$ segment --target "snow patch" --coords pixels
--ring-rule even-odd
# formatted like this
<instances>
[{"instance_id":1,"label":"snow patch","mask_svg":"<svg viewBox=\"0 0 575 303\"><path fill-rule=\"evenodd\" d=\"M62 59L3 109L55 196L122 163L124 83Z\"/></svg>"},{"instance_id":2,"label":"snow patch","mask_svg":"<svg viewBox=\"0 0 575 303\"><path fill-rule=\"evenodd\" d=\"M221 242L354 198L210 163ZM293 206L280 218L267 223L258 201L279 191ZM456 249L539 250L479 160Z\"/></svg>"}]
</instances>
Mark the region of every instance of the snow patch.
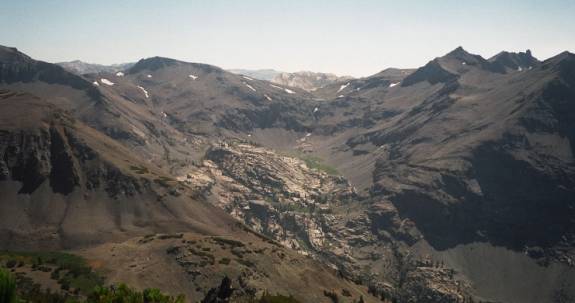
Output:
<instances>
[{"instance_id":1,"label":"snow patch","mask_svg":"<svg viewBox=\"0 0 575 303\"><path fill-rule=\"evenodd\" d=\"M253 79L247 76L243 75L242 76L243 78L247 80L253 81Z\"/></svg>"},{"instance_id":2,"label":"snow patch","mask_svg":"<svg viewBox=\"0 0 575 303\"><path fill-rule=\"evenodd\" d=\"M344 95L341 95L337 96L337 98L341 98L346 97Z\"/></svg>"},{"instance_id":3,"label":"snow patch","mask_svg":"<svg viewBox=\"0 0 575 303\"><path fill-rule=\"evenodd\" d=\"M277 89L284 90L286 93L291 94L295 94L295 92L289 89L278 86L271 84L270 85L270 86Z\"/></svg>"},{"instance_id":4,"label":"snow patch","mask_svg":"<svg viewBox=\"0 0 575 303\"><path fill-rule=\"evenodd\" d=\"M339 90L336 92L338 93L344 89L348 86L349 86L350 83L349 82L345 84L340 86Z\"/></svg>"},{"instance_id":5,"label":"snow patch","mask_svg":"<svg viewBox=\"0 0 575 303\"><path fill-rule=\"evenodd\" d=\"M250 85L244 82L243 83L243 84L253 91L256 92L256 89L254 88Z\"/></svg>"},{"instance_id":6,"label":"snow patch","mask_svg":"<svg viewBox=\"0 0 575 303\"><path fill-rule=\"evenodd\" d=\"M523 69L520 65L517 70L518 71L520 72L524 70Z\"/></svg>"},{"instance_id":7,"label":"snow patch","mask_svg":"<svg viewBox=\"0 0 575 303\"><path fill-rule=\"evenodd\" d=\"M397 83L392 83L388 86L391 88L399 84L401 82L395 82Z\"/></svg>"},{"instance_id":8,"label":"snow patch","mask_svg":"<svg viewBox=\"0 0 575 303\"><path fill-rule=\"evenodd\" d=\"M304 136L306 137L310 137L312 134L313 133L308 133Z\"/></svg>"},{"instance_id":9,"label":"snow patch","mask_svg":"<svg viewBox=\"0 0 575 303\"><path fill-rule=\"evenodd\" d=\"M313 113L317 112L319 110L318 107L315 107L313 111Z\"/></svg>"},{"instance_id":10,"label":"snow patch","mask_svg":"<svg viewBox=\"0 0 575 303\"><path fill-rule=\"evenodd\" d=\"M144 94L146 98L149 98L149 94L146 89L141 86L137 86Z\"/></svg>"},{"instance_id":11,"label":"snow patch","mask_svg":"<svg viewBox=\"0 0 575 303\"><path fill-rule=\"evenodd\" d=\"M153 75L149 74L145 77L150 78L152 78L152 76Z\"/></svg>"},{"instance_id":12,"label":"snow patch","mask_svg":"<svg viewBox=\"0 0 575 303\"><path fill-rule=\"evenodd\" d=\"M165 118L167 118L167 114L164 112L162 112L162 116Z\"/></svg>"},{"instance_id":13,"label":"snow patch","mask_svg":"<svg viewBox=\"0 0 575 303\"><path fill-rule=\"evenodd\" d=\"M194 75L190 74L189 77L190 78L193 80L196 80L198 77Z\"/></svg>"},{"instance_id":14,"label":"snow patch","mask_svg":"<svg viewBox=\"0 0 575 303\"><path fill-rule=\"evenodd\" d=\"M116 76L121 77L125 76L124 75L124 73L122 72L118 72L117 71Z\"/></svg>"},{"instance_id":15,"label":"snow patch","mask_svg":"<svg viewBox=\"0 0 575 303\"><path fill-rule=\"evenodd\" d=\"M99 83L96 81L94 81L93 84L95 86L99 86Z\"/></svg>"},{"instance_id":16,"label":"snow patch","mask_svg":"<svg viewBox=\"0 0 575 303\"><path fill-rule=\"evenodd\" d=\"M266 94L264 96L268 101L272 101L272 98L270 97Z\"/></svg>"},{"instance_id":17,"label":"snow patch","mask_svg":"<svg viewBox=\"0 0 575 303\"><path fill-rule=\"evenodd\" d=\"M107 86L112 86L115 84L107 79L103 78L101 78L100 81L101 82L104 84L109 85Z\"/></svg>"},{"instance_id":18,"label":"snow patch","mask_svg":"<svg viewBox=\"0 0 575 303\"><path fill-rule=\"evenodd\" d=\"M467 65L467 63L465 62L460 63L463 65Z\"/></svg>"}]
</instances>

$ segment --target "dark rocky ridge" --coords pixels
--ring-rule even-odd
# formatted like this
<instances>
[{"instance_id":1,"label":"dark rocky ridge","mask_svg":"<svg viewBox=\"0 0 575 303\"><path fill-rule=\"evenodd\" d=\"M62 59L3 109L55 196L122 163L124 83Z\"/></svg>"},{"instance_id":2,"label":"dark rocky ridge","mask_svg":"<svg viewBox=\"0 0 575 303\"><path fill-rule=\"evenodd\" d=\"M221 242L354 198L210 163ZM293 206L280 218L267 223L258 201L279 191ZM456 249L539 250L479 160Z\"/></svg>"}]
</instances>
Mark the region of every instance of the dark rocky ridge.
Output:
<instances>
[{"instance_id":1,"label":"dark rocky ridge","mask_svg":"<svg viewBox=\"0 0 575 303\"><path fill-rule=\"evenodd\" d=\"M34 60L18 51L16 48L11 48L0 46L0 82L9 84L17 82L27 82L40 81L52 84L57 84L66 85L84 91L93 98L101 98L101 94L92 84L81 77L68 72L60 66L44 62Z\"/></svg>"},{"instance_id":2,"label":"dark rocky ridge","mask_svg":"<svg viewBox=\"0 0 575 303\"><path fill-rule=\"evenodd\" d=\"M531 52L532 51L528 50L525 52L514 53L503 51L489 59L490 62L500 65L513 70L524 69L529 69L538 66L541 62L534 57L533 57Z\"/></svg>"},{"instance_id":3,"label":"dark rocky ridge","mask_svg":"<svg viewBox=\"0 0 575 303\"><path fill-rule=\"evenodd\" d=\"M409 86L423 81L427 81L431 84L436 84L442 82L446 82L457 78L457 75L453 74L441 67L441 66L437 60L433 60L427 64L423 67L417 70L408 76L402 81L401 86Z\"/></svg>"}]
</instances>

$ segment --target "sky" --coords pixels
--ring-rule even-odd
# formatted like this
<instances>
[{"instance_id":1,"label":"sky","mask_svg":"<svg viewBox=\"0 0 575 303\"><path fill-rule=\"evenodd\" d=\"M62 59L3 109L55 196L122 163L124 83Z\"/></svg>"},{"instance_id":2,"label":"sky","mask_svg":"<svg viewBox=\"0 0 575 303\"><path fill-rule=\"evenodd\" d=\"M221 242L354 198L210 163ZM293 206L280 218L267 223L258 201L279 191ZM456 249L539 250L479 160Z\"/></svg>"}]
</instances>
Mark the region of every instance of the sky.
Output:
<instances>
[{"instance_id":1,"label":"sky","mask_svg":"<svg viewBox=\"0 0 575 303\"><path fill-rule=\"evenodd\" d=\"M234 68L258 69L269 68L289 72L305 70L335 73L339 75L368 76L389 67L408 68L417 67L460 46L471 52L487 58L501 51L524 51L529 48L538 59L545 59L566 50L575 53L575 0L549 0L545 1L523 0L494 1L430 0L409 1L363 0L290 0L249 0L235 1L213 0L198 1L96 0L0 0L0 45L15 47L36 59L51 62L80 60L92 63L107 64L129 62L152 56L163 56L191 62L207 63L229 69Z\"/></svg>"}]
</instances>

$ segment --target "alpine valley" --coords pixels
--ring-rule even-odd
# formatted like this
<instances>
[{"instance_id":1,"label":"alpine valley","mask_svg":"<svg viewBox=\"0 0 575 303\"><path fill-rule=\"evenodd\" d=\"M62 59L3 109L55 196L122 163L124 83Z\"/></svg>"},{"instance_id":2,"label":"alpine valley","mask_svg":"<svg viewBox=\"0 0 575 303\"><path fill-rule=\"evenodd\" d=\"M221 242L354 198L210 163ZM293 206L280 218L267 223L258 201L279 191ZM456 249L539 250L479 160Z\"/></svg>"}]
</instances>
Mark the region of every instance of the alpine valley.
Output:
<instances>
[{"instance_id":1,"label":"alpine valley","mask_svg":"<svg viewBox=\"0 0 575 303\"><path fill-rule=\"evenodd\" d=\"M123 282L138 290L153 287L173 296L183 294L189 302L245 302L274 293L299 302L575 302L575 55L566 51L541 62L528 51L519 53L502 52L488 59L458 48L415 69L386 69L370 77L354 78L312 73L276 74L273 82L233 73L211 65L185 62L163 57L144 58L133 64L109 66L90 65L75 61L59 65L35 60L13 48L0 46L0 250L0 265L20 260L13 270L42 287L73 297L82 295L81 283L63 286L69 271L53 256L27 266L31 254L76 256L107 285Z\"/></svg>"}]
</instances>

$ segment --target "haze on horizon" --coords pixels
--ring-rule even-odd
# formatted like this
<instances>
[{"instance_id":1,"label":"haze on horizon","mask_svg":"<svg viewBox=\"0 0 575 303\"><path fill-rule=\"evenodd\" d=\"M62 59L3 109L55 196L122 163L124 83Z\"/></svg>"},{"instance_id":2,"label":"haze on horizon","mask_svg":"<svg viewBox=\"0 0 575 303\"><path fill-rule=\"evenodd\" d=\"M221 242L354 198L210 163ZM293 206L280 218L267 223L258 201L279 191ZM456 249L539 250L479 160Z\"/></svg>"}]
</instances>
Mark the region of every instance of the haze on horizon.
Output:
<instances>
[{"instance_id":1,"label":"haze on horizon","mask_svg":"<svg viewBox=\"0 0 575 303\"><path fill-rule=\"evenodd\" d=\"M37 59L52 62L70 61L78 59L87 62L105 64L132 62L144 57L161 56L193 62L212 64L225 68L263 69L268 68L290 72L305 70L335 73L339 75L368 76L388 67L407 68L421 66L434 57L440 56L461 45L467 50L487 58L503 50L524 51L529 48L538 59L545 59L566 50L573 52L575 48L575 1L562 0L542 1L525 0L497 1L404 1L345 1L339 0L323 1L173 1L161 3L153 1L72 1L68 0L46 1L14 1L0 0L0 44L15 47Z\"/></svg>"}]
</instances>

